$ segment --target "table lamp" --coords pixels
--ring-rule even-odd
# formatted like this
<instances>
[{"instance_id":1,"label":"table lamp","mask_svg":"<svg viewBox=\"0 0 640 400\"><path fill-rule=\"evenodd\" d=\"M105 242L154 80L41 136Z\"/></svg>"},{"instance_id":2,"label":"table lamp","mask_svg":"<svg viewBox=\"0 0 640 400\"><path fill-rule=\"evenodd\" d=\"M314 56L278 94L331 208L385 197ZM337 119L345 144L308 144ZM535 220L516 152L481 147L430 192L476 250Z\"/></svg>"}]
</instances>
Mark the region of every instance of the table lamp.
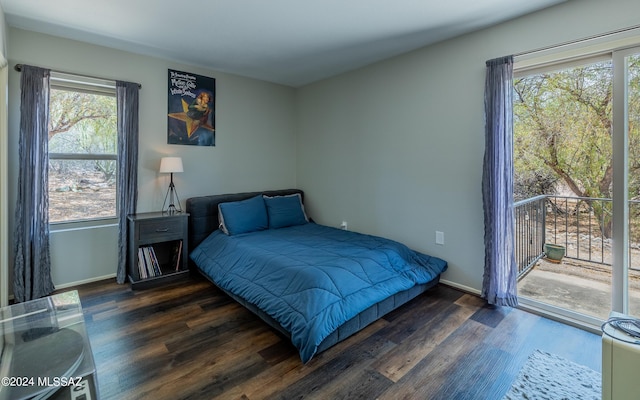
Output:
<instances>
[{"instance_id":1,"label":"table lamp","mask_svg":"<svg viewBox=\"0 0 640 400\"><path fill-rule=\"evenodd\" d=\"M170 173L170 184L163 203L163 207L162 211L170 214L183 212L180 206L180 202L173 180L173 173L183 172L183 166L181 157L163 157L161 160L159 172L162 173ZM165 206L167 203L167 198L169 198L169 205L165 210Z\"/></svg>"}]
</instances>

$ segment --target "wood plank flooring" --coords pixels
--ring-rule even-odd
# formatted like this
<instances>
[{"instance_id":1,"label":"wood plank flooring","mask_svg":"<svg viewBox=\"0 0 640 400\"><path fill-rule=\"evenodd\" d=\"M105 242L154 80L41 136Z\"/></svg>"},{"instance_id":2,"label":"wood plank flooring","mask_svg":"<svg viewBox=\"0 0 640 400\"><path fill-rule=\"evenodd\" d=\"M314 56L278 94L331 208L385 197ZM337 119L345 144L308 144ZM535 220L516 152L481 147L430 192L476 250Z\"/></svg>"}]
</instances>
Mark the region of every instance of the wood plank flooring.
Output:
<instances>
[{"instance_id":1,"label":"wood plank flooring","mask_svg":"<svg viewBox=\"0 0 640 400\"><path fill-rule=\"evenodd\" d=\"M131 291L128 285L117 285L112 280L77 286L80 295L97 368L101 399L395 399L501 399L532 351L538 349L554 353L595 370L601 371L601 345L599 336L516 309L487 307L480 298L440 285L403 306L345 341L318 355L307 364L302 364L295 349L258 318L201 278L191 278L187 281L144 291Z\"/></svg>"}]
</instances>

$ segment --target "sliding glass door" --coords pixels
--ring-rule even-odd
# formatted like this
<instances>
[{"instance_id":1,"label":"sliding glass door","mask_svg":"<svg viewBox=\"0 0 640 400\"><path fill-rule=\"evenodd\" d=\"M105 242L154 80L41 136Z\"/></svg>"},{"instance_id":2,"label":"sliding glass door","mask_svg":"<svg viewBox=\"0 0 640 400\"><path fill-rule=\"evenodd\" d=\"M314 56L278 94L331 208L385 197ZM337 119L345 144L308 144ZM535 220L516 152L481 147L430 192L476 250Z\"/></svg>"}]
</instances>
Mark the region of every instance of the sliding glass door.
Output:
<instances>
[{"instance_id":1,"label":"sliding glass door","mask_svg":"<svg viewBox=\"0 0 640 400\"><path fill-rule=\"evenodd\" d=\"M518 288L520 297L544 304L543 308L592 325L606 318L612 310L640 317L640 47L587 55L539 65L515 72L514 120L515 204L517 235L529 231L538 236L516 237L523 244L515 251L523 253ZM565 259L560 265L549 264L542 247L547 242L563 247Z\"/></svg>"},{"instance_id":2,"label":"sliding glass door","mask_svg":"<svg viewBox=\"0 0 640 400\"><path fill-rule=\"evenodd\" d=\"M622 226L616 230L615 238L619 243L615 246L617 259L614 263L613 306L614 310L640 317L640 47L614 52L613 57L615 67L614 96L614 117L617 124L614 129L614 156L621 160L619 170L614 171L617 184L613 190L625 197L616 203L619 212L615 214L616 222Z\"/></svg>"}]
</instances>

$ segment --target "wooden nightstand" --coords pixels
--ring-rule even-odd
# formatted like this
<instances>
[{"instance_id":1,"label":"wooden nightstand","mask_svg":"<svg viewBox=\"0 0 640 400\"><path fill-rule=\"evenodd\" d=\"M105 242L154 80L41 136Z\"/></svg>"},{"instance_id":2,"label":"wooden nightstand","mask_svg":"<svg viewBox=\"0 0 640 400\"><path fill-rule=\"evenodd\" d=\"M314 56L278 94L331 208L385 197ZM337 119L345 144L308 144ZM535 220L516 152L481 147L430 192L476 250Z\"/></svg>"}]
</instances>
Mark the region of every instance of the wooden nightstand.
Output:
<instances>
[{"instance_id":1,"label":"wooden nightstand","mask_svg":"<svg viewBox=\"0 0 640 400\"><path fill-rule=\"evenodd\" d=\"M150 212L128 215L129 240L128 249L128 273L132 289L141 289L156 286L167 282L186 277L189 273L188 262L188 213L178 213L170 214L159 212Z\"/></svg>"}]
</instances>

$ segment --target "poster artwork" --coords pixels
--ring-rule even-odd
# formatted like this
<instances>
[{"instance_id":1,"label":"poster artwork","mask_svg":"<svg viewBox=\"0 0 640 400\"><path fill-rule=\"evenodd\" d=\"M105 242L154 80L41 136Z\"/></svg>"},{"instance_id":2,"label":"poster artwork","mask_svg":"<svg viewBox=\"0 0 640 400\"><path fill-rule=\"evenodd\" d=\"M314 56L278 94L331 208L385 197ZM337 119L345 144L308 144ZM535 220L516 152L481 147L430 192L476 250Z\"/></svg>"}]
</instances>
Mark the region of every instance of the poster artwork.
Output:
<instances>
[{"instance_id":1,"label":"poster artwork","mask_svg":"<svg viewBox=\"0 0 640 400\"><path fill-rule=\"evenodd\" d=\"M172 70L168 70L168 144L173 144L203 146L215 146L215 79L194 74Z\"/></svg>"}]
</instances>

